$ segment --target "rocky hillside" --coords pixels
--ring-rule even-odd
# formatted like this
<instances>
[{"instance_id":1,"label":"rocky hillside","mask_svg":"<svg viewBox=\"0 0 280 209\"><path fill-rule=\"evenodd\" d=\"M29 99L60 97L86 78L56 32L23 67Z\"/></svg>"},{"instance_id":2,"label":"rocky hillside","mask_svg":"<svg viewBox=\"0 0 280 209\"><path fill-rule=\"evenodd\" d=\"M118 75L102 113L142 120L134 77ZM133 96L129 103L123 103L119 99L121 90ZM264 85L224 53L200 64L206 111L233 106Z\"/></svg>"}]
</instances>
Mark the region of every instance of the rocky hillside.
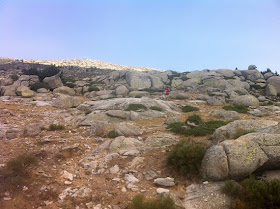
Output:
<instances>
[{"instance_id":1,"label":"rocky hillside","mask_svg":"<svg viewBox=\"0 0 280 209\"><path fill-rule=\"evenodd\" d=\"M55 65L61 67L68 67L73 66L71 67L89 68L104 69L109 70L107 69L114 70L123 70L142 71L154 71L152 70L160 71L160 70L152 68L144 67L136 67L119 65L102 61L100 61L89 59L76 59L56 60L44 60L24 59L16 59L4 58L0 58L0 64L9 64L18 62L34 64L49 65Z\"/></svg>"},{"instance_id":2,"label":"rocky hillside","mask_svg":"<svg viewBox=\"0 0 280 209\"><path fill-rule=\"evenodd\" d=\"M138 193L161 202L166 196L172 199L176 208L195 209L228 209L235 205L245 209L257 205L261 208L278 208L277 195L280 190L280 165L280 104L279 99L280 77L270 72L259 72L253 64L246 70L238 70L222 69L187 72L161 71L152 70L143 72L124 69L115 70L111 68L106 70L71 66L55 67L42 62L36 64L11 60L1 61L0 66L1 79L0 90L0 209L35 208L126 209L140 209L131 205L132 200ZM264 198L248 198L246 183L270 185L270 179L279 179L273 181L274 189L257 191ZM164 95L165 88L170 88L170 95ZM258 177L254 180L247 178L252 174Z\"/></svg>"}]
</instances>

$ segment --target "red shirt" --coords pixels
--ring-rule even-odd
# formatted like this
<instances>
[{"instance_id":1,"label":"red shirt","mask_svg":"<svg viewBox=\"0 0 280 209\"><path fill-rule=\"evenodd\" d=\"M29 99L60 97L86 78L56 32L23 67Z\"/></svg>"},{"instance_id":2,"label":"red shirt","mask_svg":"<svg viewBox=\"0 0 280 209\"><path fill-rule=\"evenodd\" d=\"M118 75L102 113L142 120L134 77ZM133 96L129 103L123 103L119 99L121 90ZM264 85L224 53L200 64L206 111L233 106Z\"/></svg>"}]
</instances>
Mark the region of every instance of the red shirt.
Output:
<instances>
[{"instance_id":1,"label":"red shirt","mask_svg":"<svg viewBox=\"0 0 280 209\"><path fill-rule=\"evenodd\" d=\"M165 93L165 95L169 95L170 91L168 88Z\"/></svg>"}]
</instances>

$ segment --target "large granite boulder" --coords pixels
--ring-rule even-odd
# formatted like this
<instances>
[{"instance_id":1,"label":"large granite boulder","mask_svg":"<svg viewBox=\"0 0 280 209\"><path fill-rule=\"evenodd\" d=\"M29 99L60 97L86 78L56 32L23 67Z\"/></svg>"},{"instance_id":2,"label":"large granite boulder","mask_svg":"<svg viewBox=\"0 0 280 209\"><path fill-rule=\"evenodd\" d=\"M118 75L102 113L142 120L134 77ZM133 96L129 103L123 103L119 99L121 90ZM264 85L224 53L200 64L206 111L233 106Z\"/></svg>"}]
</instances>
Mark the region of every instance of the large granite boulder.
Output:
<instances>
[{"instance_id":1,"label":"large granite boulder","mask_svg":"<svg viewBox=\"0 0 280 209\"><path fill-rule=\"evenodd\" d=\"M277 92L277 94L280 93L280 76L273 76L269 78L268 77L267 84L269 84L275 87L275 88Z\"/></svg>"},{"instance_id":2,"label":"large granite boulder","mask_svg":"<svg viewBox=\"0 0 280 209\"><path fill-rule=\"evenodd\" d=\"M242 179L248 176L255 171L263 170L280 169L280 134L256 133L251 133L242 136L235 140L228 140L224 141L218 145L215 145L209 148L206 153L202 162L202 167L201 171L204 178L210 180L224 180L228 178L237 179Z\"/></svg>"},{"instance_id":3,"label":"large granite boulder","mask_svg":"<svg viewBox=\"0 0 280 209\"><path fill-rule=\"evenodd\" d=\"M123 136L120 136L112 140L111 145L110 143L109 150L110 152L114 152L124 150L129 150L135 148L139 148L143 146L143 143L140 141L134 138L127 138Z\"/></svg>"},{"instance_id":4,"label":"large granite boulder","mask_svg":"<svg viewBox=\"0 0 280 209\"><path fill-rule=\"evenodd\" d=\"M39 77L36 75L21 75L18 80L13 83L14 86L18 87L22 86L26 86L28 87L38 82L39 82Z\"/></svg>"},{"instance_id":5,"label":"large granite boulder","mask_svg":"<svg viewBox=\"0 0 280 209\"><path fill-rule=\"evenodd\" d=\"M238 136L247 132L265 132L265 129L279 125L277 121L265 120L236 120L232 122L215 130L214 135L213 133L214 141L219 142L226 140L233 139L237 138Z\"/></svg>"},{"instance_id":6,"label":"large granite boulder","mask_svg":"<svg viewBox=\"0 0 280 209\"><path fill-rule=\"evenodd\" d=\"M251 80L251 81L255 82L259 79L264 79L263 75L257 70L244 70L243 72L242 70L242 74L247 80Z\"/></svg>"},{"instance_id":7,"label":"large granite boulder","mask_svg":"<svg viewBox=\"0 0 280 209\"><path fill-rule=\"evenodd\" d=\"M276 89L273 85L269 84L267 85L265 91L266 89L266 96L277 96L277 90Z\"/></svg>"},{"instance_id":8,"label":"large granite boulder","mask_svg":"<svg viewBox=\"0 0 280 209\"><path fill-rule=\"evenodd\" d=\"M117 125L115 130L117 131L119 135L128 136L138 136L142 135L143 131L144 130L142 130L137 126L127 123L121 123Z\"/></svg>"},{"instance_id":9,"label":"large granite boulder","mask_svg":"<svg viewBox=\"0 0 280 209\"><path fill-rule=\"evenodd\" d=\"M241 96L237 96L233 98L233 103L237 105L255 106L258 107L259 105L259 101L255 96L251 95L243 95Z\"/></svg>"},{"instance_id":10,"label":"large granite boulder","mask_svg":"<svg viewBox=\"0 0 280 209\"><path fill-rule=\"evenodd\" d=\"M51 90L53 90L59 87L63 86L63 84L60 78L60 74L59 74L49 77L44 78L43 81L44 82L48 84Z\"/></svg>"},{"instance_id":11,"label":"large granite boulder","mask_svg":"<svg viewBox=\"0 0 280 209\"><path fill-rule=\"evenodd\" d=\"M234 74L232 70L228 69L219 69L214 72L216 72L222 75L227 78L231 78L234 77Z\"/></svg>"},{"instance_id":12,"label":"large granite boulder","mask_svg":"<svg viewBox=\"0 0 280 209\"><path fill-rule=\"evenodd\" d=\"M80 97L75 96L71 96L63 94L57 94L57 98L55 99L53 103L55 107L60 108L67 108L76 107L78 106L84 102L84 99Z\"/></svg>"},{"instance_id":13,"label":"large granite boulder","mask_svg":"<svg viewBox=\"0 0 280 209\"><path fill-rule=\"evenodd\" d=\"M73 96L75 95L75 91L73 89L66 86L63 86L59 87L53 90L53 93L57 93L64 94L68 95Z\"/></svg>"},{"instance_id":14,"label":"large granite boulder","mask_svg":"<svg viewBox=\"0 0 280 209\"><path fill-rule=\"evenodd\" d=\"M212 114L216 117L216 118L228 121L232 121L241 119L240 114L235 111L218 110L217 110Z\"/></svg>"},{"instance_id":15,"label":"large granite boulder","mask_svg":"<svg viewBox=\"0 0 280 209\"><path fill-rule=\"evenodd\" d=\"M127 82L132 89L141 89L150 88L152 85L152 83L148 74L136 72L129 71L128 73L127 71L125 78Z\"/></svg>"},{"instance_id":16,"label":"large granite boulder","mask_svg":"<svg viewBox=\"0 0 280 209\"><path fill-rule=\"evenodd\" d=\"M127 87L125 85L122 85L118 86L115 90L115 94L118 95L123 95L121 96L127 95L129 91Z\"/></svg>"}]
</instances>

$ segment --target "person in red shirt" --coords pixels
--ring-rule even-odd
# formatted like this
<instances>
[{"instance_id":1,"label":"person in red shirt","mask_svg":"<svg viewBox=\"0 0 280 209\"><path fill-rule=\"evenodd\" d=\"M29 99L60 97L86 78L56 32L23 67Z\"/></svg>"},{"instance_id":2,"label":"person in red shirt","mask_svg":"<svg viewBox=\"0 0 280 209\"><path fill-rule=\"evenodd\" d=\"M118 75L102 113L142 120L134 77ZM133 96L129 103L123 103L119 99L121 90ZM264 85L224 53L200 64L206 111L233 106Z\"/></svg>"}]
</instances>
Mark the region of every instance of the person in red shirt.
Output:
<instances>
[{"instance_id":1,"label":"person in red shirt","mask_svg":"<svg viewBox=\"0 0 280 209\"><path fill-rule=\"evenodd\" d=\"M168 87L165 91L165 99L167 100L170 93L170 89Z\"/></svg>"}]
</instances>

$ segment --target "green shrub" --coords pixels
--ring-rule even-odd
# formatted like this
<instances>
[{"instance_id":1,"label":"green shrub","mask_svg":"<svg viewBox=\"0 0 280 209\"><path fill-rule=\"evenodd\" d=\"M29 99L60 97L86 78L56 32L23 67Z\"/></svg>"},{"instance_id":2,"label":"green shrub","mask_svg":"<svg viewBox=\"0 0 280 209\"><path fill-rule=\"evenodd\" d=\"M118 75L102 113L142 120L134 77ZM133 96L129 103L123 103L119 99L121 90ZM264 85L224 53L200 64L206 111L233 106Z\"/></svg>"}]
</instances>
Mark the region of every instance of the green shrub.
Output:
<instances>
[{"instance_id":1,"label":"green shrub","mask_svg":"<svg viewBox=\"0 0 280 209\"><path fill-rule=\"evenodd\" d=\"M19 78L19 76L15 74L11 75L10 74L10 78L14 81L18 80Z\"/></svg>"},{"instance_id":2,"label":"green shrub","mask_svg":"<svg viewBox=\"0 0 280 209\"><path fill-rule=\"evenodd\" d=\"M96 91L100 91L98 87L94 86L89 86L88 90L89 92Z\"/></svg>"},{"instance_id":3,"label":"green shrub","mask_svg":"<svg viewBox=\"0 0 280 209\"><path fill-rule=\"evenodd\" d=\"M227 124L228 124L228 122L219 120L213 121L203 122L201 118L197 115L193 115L188 118L185 123L187 123L187 121L189 121L198 125L199 126L186 128L182 122L175 122L168 125L167 128L169 130L176 133L181 134L188 136L204 136L209 134L213 134L216 129Z\"/></svg>"},{"instance_id":4,"label":"green shrub","mask_svg":"<svg viewBox=\"0 0 280 209\"><path fill-rule=\"evenodd\" d=\"M261 89L265 89L266 86L261 86L256 84L252 84L251 86L250 84L250 89L254 89L253 88L257 90Z\"/></svg>"},{"instance_id":5,"label":"green shrub","mask_svg":"<svg viewBox=\"0 0 280 209\"><path fill-rule=\"evenodd\" d=\"M189 112L198 111L199 109L199 108L188 105L184 105L186 106L182 107L182 111L185 112Z\"/></svg>"},{"instance_id":6,"label":"green shrub","mask_svg":"<svg viewBox=\"0 0 280 209\"><path fill-rule=\"evenodd\" d=\"M194 145L190 144L189 140L182 140L172 148L170 152L167 155L167 163L172 166L173 166L182 174L198 174L200 169L201 163L202 160L206 151L206 149L204 146L196 144Z\"/></svg>"},{"instance_id":7,"label":"green shrub","mask_svg":"<svg viewBox=\"0 0 280 209\"><path fill-rule=\"evenodd\" d=\"M244 105L227 105L229 106L224 106L223 109L229 111L235 111L239 113L247 113L248 111L248 107Z\"/></svg>"},{"instance_id":8,"label":"green shrub","mask_svg":"<svg viewBox=\"0 0 280 209\"><path fill-rule=\"evenodd\" d=\"M37 164L37 160L35 156L27 154L22 154L11 160L7 162L6 166L1 169L0 172L0 190L3 189L7 190L19 186L17 185L22 185L26 179L28 179L29 174L29 170L28 167L32 166L30 165L35 165Z\"/></svg>"},{"instance_id":9,"label":"green shrub","mask_svg":"<svg viewBox=\"0 0 280 209\"><path fill-rule=\"evenodd\" d=\"M255 130L245 130L241 128L239 128L238 130L237 128L234 139L236 139L240 137L241 136L251 133L255 132Z\"/></svg>"},{"instance_id":10,"label":"green shrub","mask_svg":"<svg viewBox=\"0 0 280 209\"><path fill-rule=\"evenodd\" d=\"M199 115L195 114L196 115L189 116L187 120L186 119L186 123L189 122L193 123L197 125L202 124L203 123L202 119Z\"/></svg>"},{"instance_id":11,"label":"green shrub","mask_svg":"<svg viewBox=\"0 0 280 209\"><path fill-rule=\"evenodd\" d=\"M119 136L118 132L114 130L111 130L113 131L109 131L107 134L107 137L110 138L115 138Z\"/></svg>"},{"instance_id":12,"label":"green shrub","mask_svg":"<svg viewBox=\"0 0 280 209\"><path fill-rule=\"evenodd\" d=\"M58 124L51 124L48 129L49 131L64 130L65 128L65 126L60 124L56 125Z\"/></svg>"},{"instance_id":13,"label":"green shrub","mask_svg":"<svg viewBox=\"0 0 280 209\"><path fill-rule=\"evenodd\" d=\"M75 88L77 86L73 83L69 83L69 82L65 84L64 85L70 88Z\"/></svg>"},{"instance_id":14,"label":"green shrub","mask_svg":"<svg viewBox=\"0 0 280 209\"><path fill-rule=\"evenodd\" d=\"M153 110L162 112L164 110L160 107L156 106L151 106L150 109Z\"/></svg>"},{"instance_id":15,"label":"green shrub","mask_svg":"<svg viewBox=\"0 0 280 209\"><path fill-rule=\"evenodd\" d=\"M24 73L22 74L29 75L37 75L39 78L41 82L45 77L50 77L55 75L59 73L60 72L59 68L54 65L51 65L49 66L44 69L39 71L39 70L36 69L38 68L33 68L33 67L27 70L26 69L22 71Z\"/></svg>"},{"instance_id":16,"label":"green shrub","mask_svg":"<svg viewBox=\"0 0 280 209\"><path fill-rule=\"evenodd\" d=\"M147 110L147 107L145 105L141 104L129 104L127 108L126 107L126 111L136 111Z\"/></svg>"},{"instance_id":17,"label":"green shrub","mask_svg":"<svg viewBox=\"0 0 280 209\"><path fill-rule=\"evenodd\" d=\"M280 180L276 180L278 179L268 181L262 180L257 180L252 176L240 182L242 187L240 192L236 187L231 185L227 185L227 188L221 188L227 195L234 197L234 201L232 207L234 209L269 209L280 209Z\"/></svg>"},{"instance_id":18,"label":"green shrub","mask_svg":"<svg viewBox=\"0 0 280 209\"><path fill-rule=\"evenodd\" d=\"M39 75L39 70L38 72L37 68L31 67L32 68L22 70L22 73L25 75Z\"/></svg>"},{"instance_id":19,"label":"green shrub","mask_svg":"<svg viewBox=\"0 0 280 209\"><path fill-rule=\"evenodd\" d=\"M36 91L41 88L50 89L49 85L46 83L42 82L39 82L32 84L30 87L31 90Z\"/></svg>"},{"instance_id":20,"label":"green shrub","mask_svg":"<svg viewBox=\"0 0 280 209\"><path fill-rule=\"evenodd\" d=\"M87 115L91 113L93 111L91 110L86 110L85 113L85 115Z\"/></svg>"},{"instance_id":21,"label":"green shrub","mask_svg":"<svg viewBox=\"0 0 280 209\"><path fill-rule=\"evenodd\" d=\"M238 197L240 194L242 188L238 183L233 180L229 180L225 181L225 183L223 187L221 187L221 192L222 192L227 195L233 197Z\"/></svg>"},{"instance_id":22,"label":"green shrub","mask_svg":"<svg viewBox=\"0 0 280 209\"><path fill-rule=\"evenodd\" d=\"M184 123L182 122L176 122L169 124L167 127L167 129L171 131L172 132L180 134L184 134L184 132L186 129L184 127Z\"/></svg>"},{"instance_id":23,"label":"green shrub","mask_svg":"<svg viewBox=\"0 0 280 209\"><path fill-rule=\"evenodd\" d=\"M176 209L176 207L174 201L169 197L165 197L160 199L156 199L150 198L149 199L145 198L142 194L139 194L135 196L132 201L128 208L129 209Z\"/></svg>"},{"instance_id":24,"label":"green shrub","mask_svg":"<svg viewBox=\"0 0 280 209\"><path fill-rule=\"evenodd\" d=\"M274 102L270 101L268 101L267 105L271 106L274 105Z\"/></svg>"}]
</instances>

